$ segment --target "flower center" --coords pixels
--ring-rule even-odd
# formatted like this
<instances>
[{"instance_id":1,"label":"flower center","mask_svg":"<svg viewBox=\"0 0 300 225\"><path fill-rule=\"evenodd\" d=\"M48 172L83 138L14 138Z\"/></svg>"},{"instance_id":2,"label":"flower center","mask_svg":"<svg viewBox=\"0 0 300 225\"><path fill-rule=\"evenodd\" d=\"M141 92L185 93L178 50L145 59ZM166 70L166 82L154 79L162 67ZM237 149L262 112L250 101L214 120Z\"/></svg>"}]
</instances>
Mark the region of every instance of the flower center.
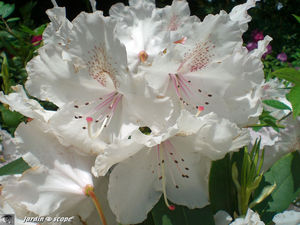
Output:
<instances>
[{"instance_id":1,"label":"flower center","mask_svg":"<svg viewBox=\"0 0 300 225\"><path fill-rule=\"evenodd\" d=\"M74 108L80 108L89 107L90 109L83 115L77 115L76 114L75 119L81 119L85 118L85 119L87 123L87 127L82 127L82 129L84 129L88 128L88 133L90 138L96 138L102 133L103 129L107 127L110 123L117 108L117 107L123 96L124 95L117 93L119 92L114 91L103 97L99 98L100 102L100 103L93 107L91 107L91 105L95 105L95 103L87 102L80 106L78 105L74 105Z\"/></svg>"},{"instance_id":2,"label":"flower center","mask_svg":"<svg viewBox=\"0 0 300 225\"><path fill-rule=\"evenodd\" d=\"M140 52L139 55L138 55L141 62L145 62L148 58L148 53L147 55L146 50L145 52L144 50Z\"/></svg>"}]
</instances>

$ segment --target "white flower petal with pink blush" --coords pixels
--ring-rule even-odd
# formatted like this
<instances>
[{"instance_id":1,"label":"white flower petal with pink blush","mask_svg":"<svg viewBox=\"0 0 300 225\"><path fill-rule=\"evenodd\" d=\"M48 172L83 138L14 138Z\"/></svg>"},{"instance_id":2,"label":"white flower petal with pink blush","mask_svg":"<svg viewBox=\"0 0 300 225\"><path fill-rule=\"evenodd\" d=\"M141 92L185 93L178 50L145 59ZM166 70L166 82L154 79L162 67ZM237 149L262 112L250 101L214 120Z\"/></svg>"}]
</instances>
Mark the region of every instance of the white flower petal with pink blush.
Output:
<instances>
[{"instance_id":1,"label":"white flower petal with pink blush","mask_svg":"<svg viewBox=\"0 0 300 225\"><path fill-rule=\"evenodd\" d=\"M166 204L171 211L175 207L169 203L168 199L176 204L185 205L191 208L201 208L209 203L208 196L208 179L211 163L213 160L221 158L229 151L235 151L249 142L249 137L247 133L231 123L218 118L215 114L211 113L201 117L195 117L183 109L182 116L178 120L177 134L164 137L158 145L155 141L149 141L151 147L141 147L139 151L126 159L122 159L112 170L110 177L108 196L109 203L119 222L126 224L132 224L142 222L147 216L147 214L157 202L162 194ZM224 137L220 138L224 133L225 129L229 134ZM225 144L220 148L221 143Z\"/></svg>"},{"instance_id":2,"label":"white flower petal with pink blush","mask_svg":"<svg viewBox=\"0 0 300 225\"><path fill-rule=\"evenodd\" d=\"M197 114L199 110L205 113L213 112L236 123L240 126L244 126L255 122L262 111L261 99L261 87L264 78L263 67L261 60L261 56L265 51L266 46L270 39L268 36L263 41L259 42L259 47L256 51L249 53L245 47L233 51L239 39L235 40L240 35L235 35L230 39L222 45L222 39L226 39L226 32L232 34L230 30L233 25L229 24L224 25L220 18L229 20L228 15L221 13L222 15L213 17L209 15L206 24L213 27L219 27L218 35L208 32L207 39L203 39L205 32L201 29L201 35L195 35L200 41L193 40L184 45L177 45L173 48L168 50L166 54L156 57L151 67L144 69L144 75L150 86L156 90L162 96L169 96L181 103L181 105L192 113ZM200 32L196 28L195 33ZM214 29L210 32L217 32ZM204 26L200 24L199 27Z\"/></svg>"},{"instance_id":3,"label":"white flower petal with pink blush","mask_svg":"<svg viewBox=\"0 0 300 225\"><path fill-rule=\"evenodd\" d=\"M66 47L62 48L56 45L49 44L40 49L39 55L29 62L27 66L29 76L26 86L30 94L38 98L51 101L59 107L58 111L49 123L58 136L61 142L66 146L75 145L83 152L95 155L102 151L109 145L128 141L131 132L151 121L153 130L168 125L168 120L176 114L168 97L158 98L156 94L149 88L141 77L133 78L127 67L127 58L125 48L116 37L114 33L115 23L110 19L103 16L101 12L97 12L90 14L82 13L72 21L72 30L68 36L70 40ZM160 111L154 110L159 107Z\"/></svg>"}]
</instances>

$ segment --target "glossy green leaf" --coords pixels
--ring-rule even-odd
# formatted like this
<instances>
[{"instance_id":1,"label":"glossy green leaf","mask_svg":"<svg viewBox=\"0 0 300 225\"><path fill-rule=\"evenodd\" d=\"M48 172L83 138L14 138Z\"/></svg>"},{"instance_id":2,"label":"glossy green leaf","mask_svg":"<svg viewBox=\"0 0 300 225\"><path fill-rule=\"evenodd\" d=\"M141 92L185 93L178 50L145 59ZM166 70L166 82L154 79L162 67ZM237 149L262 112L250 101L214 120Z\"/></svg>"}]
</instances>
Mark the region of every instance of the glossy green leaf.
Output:
<instances>
[{"instance_id":1,"label":"glossy green leaf","mask_svg":"<svg viewBox=\"0 0 300 225\"><path fill-rule=\"evenodd\" d=\"M188 209L187 207L181 206L175 206L175 210L172 211L167 208L164 203L163 199L161 197L161 199L153 209L151 212L153 219L155 225L196 225L194 224L201 225L214 225L215 223L214 224L213 214L210 206L207 206L203 208L199 209Z\"/></svg>"},{"instance_id":2,"label":"glossy green leaf","mask_svg":"<svg viewBox=\"0 0 300 225\"><path fill-rule=\"evenodd\" d=\"M283 68L278 70L277 70L272 73L272 75L282 79L284 79L293 83L296 85L300 85L300 72L293 68Z\"/></svg>"},{"instance_id":3,"label":"glossy green leaf","mask_svg":"<svg viewBox=\"0 0 300 225\"><path fill-rule=\"evenodd\" d=\"M30 168L30 166L22 159L24 158L20 158L0 168L0 176L7 175L20 174L24 172L26 170Z\"/></svg>"},{"instance_id":4,"label":"glossy green leaf","mask_svg":"<svg viewBox=\"0 0 300 225\"><path fill-rule=\"evenodd\" d=\"M279 160L264 174L263 179L259 187L255 193L255 199L263 192L263 189L267 186L276 184L276 187L273 191L269 197L268 197L261 203L254 208L260 215L262 219L266 224L270 222L274 215L287 209L291 203L300 193L300 156L298 152L294 152L286 155Z\"/></svg>"},{"instance_id":5,"label":"glossy green leaf","mask_svg":"<svg viewBox=\"0 0 300 225\"><path fill-rule=\"evenodd\" d=\"M271 100L263 100L263 103L274 108L284 110L291 110L291 108L285 104L277 100L273 100L269 99Z\"/></svg>"},{"instance_id":6,"label":"glossy green leaf","mask_svg":"<svg viewBox=\"0 0 300 225\"><path fill-rule=\"evenodd\" d=\"M296 86L292 88L289 94L287 94L287 99L291 102L293 110L293 114L294 118L300 114L300 86Z\"/></svg>"}]
</instances>

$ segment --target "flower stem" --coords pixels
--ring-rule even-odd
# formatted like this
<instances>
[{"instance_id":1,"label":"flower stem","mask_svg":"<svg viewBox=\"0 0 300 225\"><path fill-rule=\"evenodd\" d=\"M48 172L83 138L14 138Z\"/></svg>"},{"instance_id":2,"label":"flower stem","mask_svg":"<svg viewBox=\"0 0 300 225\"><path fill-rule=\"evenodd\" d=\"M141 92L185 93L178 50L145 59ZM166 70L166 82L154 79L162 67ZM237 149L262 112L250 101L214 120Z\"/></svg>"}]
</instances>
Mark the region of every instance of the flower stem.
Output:
<instances>
[{"instance_id":1,"label":"flower stem","mask_svg":"<svg viewBox=\"0 0 300 225\"><path fill-rule=\"evenodd\" d=\"M96 196L93 190L93 187L89 185L87 185L87 188L86 186L85 191L86 195L90 196L98 212L98 213L103 225L107 225L107 224L104 214L102 210L101 205Z\"/></svg>"}]
</instances>

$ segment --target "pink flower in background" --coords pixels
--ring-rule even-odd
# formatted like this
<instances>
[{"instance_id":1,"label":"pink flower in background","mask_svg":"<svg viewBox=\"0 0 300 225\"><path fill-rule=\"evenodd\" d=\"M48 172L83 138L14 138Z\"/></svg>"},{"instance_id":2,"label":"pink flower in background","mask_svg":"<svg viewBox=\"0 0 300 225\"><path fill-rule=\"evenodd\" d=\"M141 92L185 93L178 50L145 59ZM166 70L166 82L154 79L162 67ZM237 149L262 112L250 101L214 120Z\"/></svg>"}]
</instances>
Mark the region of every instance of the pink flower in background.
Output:
<instances>
[{"instance_id":1,"label":"pink flower in background","mask_svg":"<svg viewBox=\"0 0 300 225\"><path fill-rule=\"evenodd\" d=\"M263 32L258 32L254 35L256 36L253 36L253 40L257 42L257 41L265 39L264 38Z\"/></svg>"},{"instance_id":2,"label":"pink flower in background","mask_svg":"<svg viewBox=\"0 0 300 225\"><path fill-rule=\"evenodd\" d=\"M283 52L277 55L277 59L281 61L282 62L286 62L287 61L287 57L286 53Z\"/></svg>"},{"instance_id":3,"label":"pink flower in background","mask_svg":"<svg viewBox=\"0 0 300 225\"><path fill-rule=\"evenodd\" d=\"M38 36L33 36L31 40L31 43L35 46L39 45L42 40L42 35L36 35Z\"/></svg>"},{"instance_id":4,"label":"pink flower in background","mask_svg":"<svg viewBox=\"0 0 300 225\"><path fill-rule=\"evenodd\" d=\"M253 30L251 34L253 41L258 42L259 40L263 40L264 38L263 32L258 30L259 29L254 29L256 30Z\"/></svg>"},{"instance_id":5,"label":"pink flower in background","mask_svg":"<svg viewBox=\"0 0 300 225\"><path fill-rule=\"evenodd\" d=\"M262 56L263 59L268 55L272 53L272 46L270 44L267 46L267 50Z\"/></svg>"},{"instance_id":6,"label":"pink flower in background","mask_svg":"<svg viewBox=\"0 0 300 225\"><path fill-rule=\"evenodd\" d=\"M257 48L258 46L257 42L249 42L246 46L246 48L249 50L247 51L251 51Z\"/></svg>"}]
</instances>

